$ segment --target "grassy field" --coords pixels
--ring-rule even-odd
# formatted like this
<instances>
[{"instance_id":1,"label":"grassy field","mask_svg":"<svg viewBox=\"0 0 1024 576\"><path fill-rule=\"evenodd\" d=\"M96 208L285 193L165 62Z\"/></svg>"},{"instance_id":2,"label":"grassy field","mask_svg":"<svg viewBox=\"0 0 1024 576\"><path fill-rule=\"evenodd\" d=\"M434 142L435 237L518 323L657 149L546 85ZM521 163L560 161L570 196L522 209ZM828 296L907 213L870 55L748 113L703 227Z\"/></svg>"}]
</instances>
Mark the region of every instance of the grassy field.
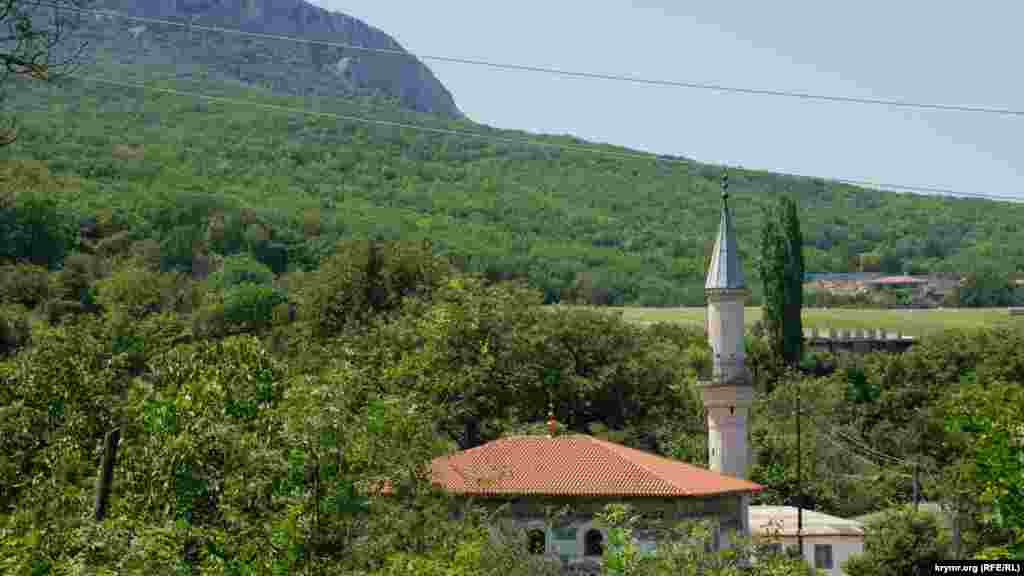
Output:
<instances>
[{"instance_id":1,"label":"grassy field","mask_svg":"<svg viewBox=\"0 0 1024 576\"><path fill-rule=\"evenodd\" d=\"M988 308L982 309L876 310L872 309L803 309L803 320L805 329L883 329L890 333L901 332L905 335L921 336L951 328L973 328L1013 323L1024 328L1024 315L1011 316L1006 308ZM705 309L698 307L674 308L612 307L604 309L622 312L624 319L642 323L667 322L678 322L701 326L704 321ZM757 307L746 308L745 321L748 327L761 318L761 309Z\"/></svg>"}]
</instances>

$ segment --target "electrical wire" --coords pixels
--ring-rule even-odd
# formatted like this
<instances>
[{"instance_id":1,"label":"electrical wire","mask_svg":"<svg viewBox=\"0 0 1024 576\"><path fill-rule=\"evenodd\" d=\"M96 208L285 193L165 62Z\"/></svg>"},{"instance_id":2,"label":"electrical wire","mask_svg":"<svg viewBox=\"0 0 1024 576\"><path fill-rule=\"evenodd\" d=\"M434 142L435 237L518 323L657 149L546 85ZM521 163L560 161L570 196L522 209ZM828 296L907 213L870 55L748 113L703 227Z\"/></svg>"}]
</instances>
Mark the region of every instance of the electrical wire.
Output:
<instances>
[{"instance_id":1,"label":"electrical wire","mask_svg":"<svg viewBox=\"0 0 1024 576\"><path fill-rule=\"evenodd\" d=\"M869 105L955 112L978 113L1018 117L1024 117L1024 110L970 105L954 105L887 99L818 94L786 90L765 89L730 86L708 83L654 79L612 74L583 72L536 66L502 63L467 58L409 53L405 50L367 47L349 43L309 39L286 35L253 32L219 26L205 25L150 17L134 16L117 11L53 5L42 2L38 5L135 21L188 28L194 30L214 32L332 47L418 59L481 66L497 69L544 73L570 77L626 82L631 83L749 95L781 97L841 103Z\"/></svg>"},{"instance_id":2,"label":"electrical wire","mask_svg":"<svg viewBox=\"0 0 1024 576\"><path fill-rule=\"evenodd\" d=\"M209 95L198 92L151 86L137 82L128 82L75 74L69 74L65 76L84 81L169 94L227 104L247 106L288 113L303 114L340 120L385 126L520 145L595 154L626 159L653 161L689 165L693 162L683 159L644 153L631 153L602 149L593 146L553 143L534 139L505 137L466 130L460 130L430 127L412 123L392 121L257 102L243 99ZM942 190L951 196L965 196L1004 201L1020 202L1024 199L1005 195L970 192L904 185L873 183L868 181L836 178L829 179L786 172L785 176L826 180L858 186L870 186L880 188L892 188L906 191L933 192Z\"/></svg>"},{"instance_id":3,"label":"electrical wire","mask_svg":"<svg viewBox=\"0 0 1024 576\"><path fill-rule=\"evenodd\" d=\"M834 432L841 438L852 445L856 446L866 453L871 454L878 458L897 464L900 464L910 466L914 466L914 463L909 461L898 458L879 451L869 446L847 434L845 434L841 431L838 430Z\"/></svg>"}]
</instances>

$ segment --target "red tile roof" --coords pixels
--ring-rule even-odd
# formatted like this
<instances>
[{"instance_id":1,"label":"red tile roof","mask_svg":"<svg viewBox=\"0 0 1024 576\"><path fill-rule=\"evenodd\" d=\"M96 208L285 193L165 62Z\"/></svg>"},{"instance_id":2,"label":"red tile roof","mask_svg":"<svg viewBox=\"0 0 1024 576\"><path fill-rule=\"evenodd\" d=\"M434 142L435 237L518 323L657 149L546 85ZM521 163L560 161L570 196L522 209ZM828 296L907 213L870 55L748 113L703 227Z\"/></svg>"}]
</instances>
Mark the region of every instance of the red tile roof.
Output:
<instances>
[{"instance_id":1,"label":"red tile roof","mask_svg":"<svg viewBox=\"0 0 1024 576\"><path fill-rule=\"evenodd\" d=\"M525 436L503 438L478 447L434 459L431 464L431 474L434 481L448 492L467 495L619 496L640 496L682 497L758 491L764 488L757 484L584 435L568 435L559 437Z\"/></svg>"}]
</instances>

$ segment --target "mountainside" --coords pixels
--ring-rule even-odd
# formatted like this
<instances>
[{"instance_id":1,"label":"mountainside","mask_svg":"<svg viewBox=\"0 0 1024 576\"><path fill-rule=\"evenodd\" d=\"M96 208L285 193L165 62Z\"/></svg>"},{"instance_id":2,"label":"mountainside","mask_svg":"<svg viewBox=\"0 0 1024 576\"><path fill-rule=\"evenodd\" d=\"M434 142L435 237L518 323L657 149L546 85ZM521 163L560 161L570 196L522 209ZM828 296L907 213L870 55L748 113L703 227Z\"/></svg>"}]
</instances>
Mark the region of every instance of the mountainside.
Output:
<instances>
[{"instance_id":1,"label":"mountainside","mask_svg":"<svg viewBox=\"0 0 1024 576\"><path fill-rule=\"evenodd\" d=\"M70 79L51 84L14 80L5 108L19 119L19 141L0 150L0 192L43 192L73 218L109 223L99 230L118 231L112 239L91 232L45 257L39 241L24 245L26 252L0 245L0 260L30 257L57 266L68 249L116 252L144 239L157 243L164 267L188 271L206 257L250 251L277 271L314 268L339 238L427 239L460 267L495 278L522 278L544 291L546 301L659 306L702 305L705 262L718 223L721 168L681 158L632 159L507 141L516 138L621 153L632 151L608 145L591 145L566 136L542 136L488 128L451 115L419 113L377 97L312 97L281 94L274 86L242 84L223 71L223 57L207 67L167 52L184 44L182 30L166 31L129 58L110 45L100 48L87 76L234 99L230 102L203 100L192 95ZM740 253L757 298L756 258L763 208L780 194L793 194L800 207L808 272L846 272L867 264L889 273L966 273L984 269L989 278L1024 271L1024 204L886 193L828 181L731 168L730 183ZM483 134L503 141L358 122L353 116ZM286 69L275 61L267 75ZM0 219L18 217L0 210Z\"/></svg>"},{"instance_id":2,"label":"mountainside","mask_svg":"<svg viewBox=\"0 0 1024 576\"><path fill-rule=\"evenodd\" d=\"M100 0L93 7L139 17L235 29L262 34L287 36L403 52L399 54L386 54L285 40L253 37L122 18L109 15L83 14L77 38L88 42L87 62L93 59L135 67L173 65L175 78L189 78L201 72L223 80L232 80L297 95L342 96L381 96L409 109L452 117L462 117L450 93L424 64L408 53L389 35L351 16L328 11L300 0Z\"/></svg>"}]
</instances>

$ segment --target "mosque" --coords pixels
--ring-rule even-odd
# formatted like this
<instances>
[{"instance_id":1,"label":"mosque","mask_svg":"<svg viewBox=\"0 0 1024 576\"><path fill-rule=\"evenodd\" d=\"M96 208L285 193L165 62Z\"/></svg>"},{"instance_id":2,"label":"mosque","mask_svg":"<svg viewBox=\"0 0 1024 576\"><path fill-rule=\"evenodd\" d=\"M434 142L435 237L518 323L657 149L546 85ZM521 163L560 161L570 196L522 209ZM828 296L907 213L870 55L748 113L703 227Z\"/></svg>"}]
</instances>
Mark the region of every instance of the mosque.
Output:
<instances>
[{"instance_id":1,"label":"mosque","mask_svg":"<svg viewBox=\"0 0 1024 576\"><path fill-rule=\"evenodd\" d=\"M698 384L707 416L708 444L708 466L704 467L677 461L585 435L555 435L555 421L548 420L550 435L507 437L433 460L431 464L431 479L451 494L472 498L478 504L505 506L509 522L527 531L532 552L559 557L572 574L598 574L607 532L594 522L594 514L611 502L628 503L638 512L671 521L702 518L714 519L719 528L713 539L713 546L728 545L728 533L751 534L751 496L763 487L747 480L751 456L748 438L748 417L754 394L753 380L744 360L744 304L747 292L728 203L727 182L724 178L719 229L705 283L707 302L707 332L713 356L711 376ZM762 522L785 521L794 509L786 507L757 507L758 532ZM656 548L654 534L641 529L633 533L642 549ZM569 505L572 513L553 522L544 511ZM816 544L829 547L827 570L834 568L830 544ZM820 548L813 548L816 559Z\"/></svg>"}]
</instances>

